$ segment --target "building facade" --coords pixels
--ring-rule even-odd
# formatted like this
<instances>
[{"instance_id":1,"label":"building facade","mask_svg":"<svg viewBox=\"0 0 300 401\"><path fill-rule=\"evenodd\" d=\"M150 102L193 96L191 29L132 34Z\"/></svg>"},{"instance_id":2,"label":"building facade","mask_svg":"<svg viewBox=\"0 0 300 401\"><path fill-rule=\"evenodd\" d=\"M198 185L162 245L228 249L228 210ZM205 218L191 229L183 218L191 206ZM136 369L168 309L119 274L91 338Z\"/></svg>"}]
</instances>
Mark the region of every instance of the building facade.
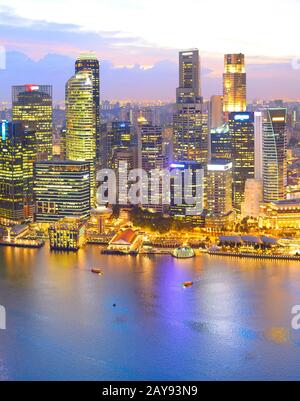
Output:
<instances>
[{"instance_id":1,"label":"building facade","mask_svg":"<svg viewBox=\"0 0 300 401\"><path fill-rule=\"evenodd\" d=\"M242 54L226 54L224 57L224 63L223 86L223 109L224 113L237 112L241 112L246 111L247 102L246 99L246 83L245 60L245 56Z\"/></svg>"},{"instance_id":2,"label":"building facade","mask_svg":"<svg viewBox=\"0 0 300 401\"><path fill-rule=\"evenodd\" d=\"M203 109L200 85L200 63L199 52L196 48L190 51L181 51L179 54L179 86L176 92L176 109L173 118L174 161L190 160L204 163L207 162L208 154L208 121L206 121L206 129L203 129L203 120L202 113Z\"/></svg>"},{"instance_id":3,"label":"building facade","mask_svg":"<svg viewBox=\"0 0 300 401\"><path fill-rule=\"evenodd\" d=\"M264 112L263 119L263 175L264 197L264 202L269 202L282 200L286 199L287 174L287 132L286 128L287 114L287 110L283 108L278 108L274 109L269 109Z\"/></svg>"},{"instance_id":4,"label":"building facade","mask_svg":"<svg viewBox=\"0 0 300 401\"><path fill-rule=\"evenodd\" d=\"M25 128L23 124L18 122L14 122L2 121L0 124L1 128L0 147L0 217L2 221L12 222L16 222L20 223L33 217L33 209L34 205L33 198L33 165L36 158L36 137L35 132Z\"/></svg>"},{"instance_id":5,"label":"building facade","mask_svg":"<svg viewBox=\"0 0 300 401\"><path fill-rule=\"evenodd\" d=\"M254 113L250 112L243 112L241 113L229 113L229 126L232 149L233 175L233 199L234 207L237 211L241 211L241 205L244 200L245 184L248 179L254 179Z\"/></svg>"},{"instance_id":6,"label":"building facade","mask_svg":"<svg viewBox=\"0 0 300 401\"><path fill-rule=\"evenodd\" d=\"M92 73L88 70L81 70L66 83L66 156L68 160L89 162L90 166L91 194L91 201L93 207L96 202L96 113L94 101L94 90Z\"/></svg>"},{"instance_id":7,"label":"building facade","mask_svg":"<svg viewBox=\"0 0 300 401\"><path fill-rule=\"evenodd\" d=\"M65 217L77 218L84 220L88 218L90 214L91 205L90 198L90 164L86 162L68 161L61 161L45 161L35 163L35 182L34 186L35 198L36 221L43 223L57 221Z\"/></svg>"},{"instance_id":8,"label":"building facade","mask_svg":"<svg viewBox=\"0 0 300 401\"><path fill-rule=\"evenodd\" d=\"M37 150L37 160L49 160L52 158L53 150L53 138L52 115L52 86L48 85L42 85L28 84L30 85L12 86L12 111L13 121L18 121L23 123L28 129L36 132Z\"/></svg>"},{"instance_id":9,"label":"building facade","mask_svg":"<svg viewBox=\"0 0 300 401\"><path fill-rule=\"evenodd\" d=\"M100 65L99 61L94 53L90 52L88 53L85 52L80 54L75 63L75 72L76 74L81 71L90 71L92 76L93 95L93 99L95 111L96 125L96 158L97 162L101 162L101 144L102 140L100 126Z\"/></svg>"}]
</instances>

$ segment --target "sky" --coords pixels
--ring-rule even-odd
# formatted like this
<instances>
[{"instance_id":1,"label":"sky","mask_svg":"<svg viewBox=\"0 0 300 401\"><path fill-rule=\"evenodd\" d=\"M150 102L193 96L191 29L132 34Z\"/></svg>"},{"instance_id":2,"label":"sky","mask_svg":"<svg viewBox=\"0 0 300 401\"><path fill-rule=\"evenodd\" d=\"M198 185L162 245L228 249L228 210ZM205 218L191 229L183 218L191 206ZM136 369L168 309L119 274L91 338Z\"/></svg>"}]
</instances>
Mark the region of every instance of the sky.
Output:
<instances>
[{"instance_id":1,"label":"sky","mask_svg":"<svg viewBox=\"0 0 300 401\"><path fill-rule=\"evenodd\" d=\"M165 100L174 100L176 87L178 83L178 53L179 49L199 48L201 56L203 96L208 97L222 92L223 53L243 52L247 57L248 99L260 98L300 99L300 54L299 31L300 0L252 0L248 2L240 0L179 0L36 0L0 0L0 42L6 54L6 68L0 71L0 100L8 100L10 96L10 85L30 82L54 84L54 98L61 101L64 96L64 83L74 72L74 60L81 51L94 50L101 61L101 81L102 99Z\"/></svg>"}]
</instances>

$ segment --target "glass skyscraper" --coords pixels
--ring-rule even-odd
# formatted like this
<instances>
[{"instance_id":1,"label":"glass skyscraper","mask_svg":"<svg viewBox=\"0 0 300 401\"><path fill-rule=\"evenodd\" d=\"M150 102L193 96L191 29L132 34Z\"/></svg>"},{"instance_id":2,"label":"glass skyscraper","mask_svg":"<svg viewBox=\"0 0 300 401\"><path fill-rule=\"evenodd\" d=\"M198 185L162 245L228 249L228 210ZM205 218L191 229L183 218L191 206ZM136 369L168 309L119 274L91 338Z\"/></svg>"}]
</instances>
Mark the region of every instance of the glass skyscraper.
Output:
<instances>
[{"instance_id":1,"label":"glass skyscraper","mask_svg":"<svg viewBox=\"0 0 300 401\"><path fill-rule=\"evenodd\" d=\"M284 200L286 197L287 173L287 131L286 127L287 117L287 110L283 108L267 109L263 114L263 177L264 199L265 202Z\"/></svg>"},{"instance_id":2,"label":"glass skyscraper","mask_svg":"<svg viewBox=\"0 0 300 401\"><path fill-rule=\"evenodd\" d=\"M89 70L84 70L79 72L68 81L66 85L66 157L68 160L89 162L91 169L90 180L91 178L91 202L94 207L96 200L96 118L92 74Z\"/></svg>"},{"instance_id":3,"label":"glass skyscraper","mask_svg":"<svg viewBox=\"0 0 300 401\"><path fill-rule=\"evenodd\" d=\"M29 85L13 86L12 91L12 107L13 121L21 121L28 129L36 131L37 145L37 160L51 160L53 152L52 123L52 86L48 85L41 85L27 84Z\"/></svg>"},{"instance_id":4,"label":"glass skyscraper","mask_svg":"<svg viewBox=\"0 0 300 401\"><path fill-rule=\"evenodd\" d=\"M223 109L224 113L237 112L241 112L246 111L247 102L246 99L246 83L245 60L245 56L242 54L226 54L224 57L224 63L223 86Z\"/></svg>"},{"instance_id":5,"label":"glass skyscraper","mask_svg":"<svg viewBox=\"0 0 300 401\"><path fill-rule=\"evenodd\" d=\"M22 123L2 121L0 125L1 129L0 148L0 219L5 221L20 223L33 217L33 165L36 158L36 137L35 132L27 129Z\"/></svg>"},{"instance_id":6,"label":"glass skyscraper","mask_svg":"<svg viewBox=\"0 0 300 401\"><path fill-rule=\"evenodd\" d=\"M246 180L254 178L254 112L242 112L238 113L229 113L229 126L232 149L233 175L233 198L234 208L240 211L242 202L244 201L245 186Z\"/></svg>"},{"instance_id":7,"label":"glass skyscraper","mask_svg":"<svg viewBox=\"0 0 300 401\"><path fill-rule=\"evenodd\" d=\"M101 143L100 120L100 65L99 61L96 56L93 52L85 52L80 54L75 63L75 73L88 70L91 72L92 76L93 94L93 98L95 110L96 118L96 156L97 162L101 161Z\"/></svg>"}]
</instances>

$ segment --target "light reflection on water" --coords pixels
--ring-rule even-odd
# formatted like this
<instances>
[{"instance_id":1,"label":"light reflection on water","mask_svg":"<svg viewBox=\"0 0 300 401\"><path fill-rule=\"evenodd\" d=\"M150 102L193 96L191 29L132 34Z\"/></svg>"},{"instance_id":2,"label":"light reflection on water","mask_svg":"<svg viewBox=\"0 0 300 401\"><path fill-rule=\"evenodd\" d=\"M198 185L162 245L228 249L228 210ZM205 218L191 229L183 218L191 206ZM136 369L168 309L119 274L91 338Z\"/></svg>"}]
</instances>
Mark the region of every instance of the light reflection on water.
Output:
<instances>
[{"instance_id":1,"label":"light reflection on water","mask_svg":"<svg viewBox=\"0 0 300 401\"><path fill-rule=\"evenodd\" d=\"M182 261L166 256L115 256L101 255L98 247L91 246L74 253L49 252L47 247L37 250L0 248L0 303L7 308L7 331L0 331L0 379L85 379L104 380L141 379L300 379L300 333L291 329L291 309L294 304L300 304L300 264L294 262L223 258L204 256ZM104 275L100 277L89 272L92 267L103 268ZM182 283L188 280L194 281L194 287L182 289Z\"/></svg>"}]
</instances>

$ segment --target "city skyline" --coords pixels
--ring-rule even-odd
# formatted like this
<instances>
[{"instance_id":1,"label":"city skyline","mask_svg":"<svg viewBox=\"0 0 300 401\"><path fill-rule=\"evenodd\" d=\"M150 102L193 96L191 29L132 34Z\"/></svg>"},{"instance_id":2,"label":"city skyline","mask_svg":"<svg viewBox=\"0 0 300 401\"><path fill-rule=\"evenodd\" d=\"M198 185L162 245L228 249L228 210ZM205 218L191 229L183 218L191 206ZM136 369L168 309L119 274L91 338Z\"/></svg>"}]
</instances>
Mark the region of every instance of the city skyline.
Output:
<instances>
[{"instance_id":1,"label":"city skyline","mask_svg":"<svg viewBox=\"0 0 300 401\"><path fill-rule=\"evenodd\" d=\"M234 22L224 34L220 18L229 16L228 12L220 2L212 2L204 6L202 11L212 18L199 18L199 23L195 24L191 23L196 17L192 15L182 24L188 28L180 30L181 39L174 33L176 26L180 21L178 2L166 2L158 8L147 6L145 2L125 1L108 5L106 1L90 3L96 10L88 24L85 10L78 17L78 11L53 13L47 1L40 2L30 1L35 7L24 7L21 2L13 0L7 8L0 2L0 25L1 37L0 44L6 49L7 69L0 71L0 81L2 89L1 100L8 101L10 96L9 85L20 85L32 81L32 77L43 76L42 81L54 86L54 99L57 103L63 100L63 83L72 72L74 59L83 51L94 50L99 58L103 80L102 91L102 99L119 100L131 99L136 101L149 100L175 101L173 90L177 80L177 54L180 49L199 48L201 59L203 97L208 98L214 94L222 93L223 58L225 53L245 53L248 78L248 101L254 98L271 99L277 98L290 99L299 99L300 87L299 55L294 41L296 26L293 21L300 6L300 1L291 0L282 4L276 1L275 11L271 21L263 17L269 1L265 2L258 9L253 2L246 15L239 15L239 8L234 0L230 1L233 8L226 4L233 14ZM149 21L135 22L141 12L148 13L150 22L155 12L156 30L152 29L154 36L160 33L159 42L148 29ZM289 24L280 22L285 34L273 28L279 23L280 11L285 12L287 6L294 11L290 16ZM172 19L168 19L168 29L163 31L167 8L172 11ZM72 4L66 1L59 4L63 11ZM16 60L23 65L23 70L15 69ZM199 6L196 2L192 2L196 16ZM260 36L268 30L272 32L271 37ZM113 13L114 18L105 18L108 12ZM255 30L252 29L251 21L255 20ZM217 6L217 11L212 12L212 5ZM210 24L213 20L213 30Z\"/></svg>"}]
</instances>

